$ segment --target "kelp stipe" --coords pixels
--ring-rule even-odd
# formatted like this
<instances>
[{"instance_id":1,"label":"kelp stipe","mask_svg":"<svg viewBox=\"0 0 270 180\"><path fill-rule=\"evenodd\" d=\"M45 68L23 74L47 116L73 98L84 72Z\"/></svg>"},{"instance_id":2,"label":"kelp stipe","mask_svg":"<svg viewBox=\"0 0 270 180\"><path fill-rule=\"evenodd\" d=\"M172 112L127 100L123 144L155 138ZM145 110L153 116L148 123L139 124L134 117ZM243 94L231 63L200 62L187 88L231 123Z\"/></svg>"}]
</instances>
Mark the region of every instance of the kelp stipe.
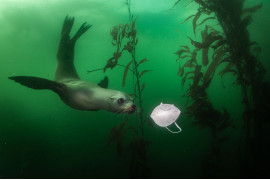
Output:
<instances>
[{"instance_id":1,"label":"kelp stipe","mask_svg":"<svg viewBox=\"0 0 270 180\"><path fill-rule=\"evenodd\" d=\"M145 87L145 83L141 84L141 77L151 70L144 70L140 71L139 68L144 63L149 61L145 58L139 61L136 58L136 46L138 42L137 32L136 27L136 19L133 18L130 7L130 0L127 0L126 3L128 8L129 16L129 22L125 24L120 24L113 27L111 31L112 41L112 45L116 47L116 50L111 58L107 62L106 66L103 68L105 72L108 68L112 69L117 66L124 66L125 68L123 75L122 85L125 86L128 72L132 72L133 78L135 80L134 84L134 93L135 99L139 105L138 108L139 110L136 117L140 122L140 128L136 128L133 126L127 126L127 121L125 121L117 127L113 127L109 135L109 139L108 143L114 142L117 144L118 154L122 156L129 164L129 171L130 177L135 178L146 178L148 169L146 161L146 148L150 142L146 141L144 137L144 122L142 102L143 102L142 93ZM121 65L118 62L124 52L130 53L131 60L125 65ZM133 131L134 137L130 141L128 145L124 146L123 143L123 137L128 131L132 133Z\"/></svg>"}]
</instances>

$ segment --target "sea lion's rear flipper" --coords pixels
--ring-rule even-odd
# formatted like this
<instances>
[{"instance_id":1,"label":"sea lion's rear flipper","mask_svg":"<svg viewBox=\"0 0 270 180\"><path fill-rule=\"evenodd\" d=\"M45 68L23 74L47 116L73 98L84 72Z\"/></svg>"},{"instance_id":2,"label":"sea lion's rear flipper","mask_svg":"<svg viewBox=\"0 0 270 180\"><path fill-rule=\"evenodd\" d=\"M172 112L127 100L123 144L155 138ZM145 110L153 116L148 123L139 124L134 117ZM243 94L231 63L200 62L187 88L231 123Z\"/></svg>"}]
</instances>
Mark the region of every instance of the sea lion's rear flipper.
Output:
<instances>
[{"instance_id":1,"label":"sea lion's rear flipper","mask_svg":"<svg viewBox=\"0 0 270 180\"><path fill-rule=\"evenodd\" d=\"M91 26L92 25L87 25L86 23L82 24L78 31L75 33L74 37L70 38L70 32L74 23L74 17L72 17L66 16L62 29L61 35L61 39L59 45L57 56L58 62L56 71L55 76L55 80L58 81L69 78L70 79L79 79L79 77L74 65L74 50L75 44L79 37L87 31Z\"/></svg>"},{"instance_id":2,"label":"sea lion's rear flipper","mask_svg":"<svg viewBox=\"0 0 270 180\"><path fill-rule=\"evenodd\" d=\"M48 89L53 91L57 93L58 93L64 90L65 86L64 84L49 80L41 78L28 76L12 76L14 77L9 77L9 79L13 80L27 87L34 89L42 90L43 89Z\"/></svg>"},{"instance_id":3,"label":"sea lion's rear flipper","mask_svg":"<svg viewBox=\"0 0 270 180\"><path fill-rule=\"evenodd\" d=\"M104 79L99 82L98 85L103 88L108 88L108 77L106 76L105 75Z\"/></svg>"}]
</instances>

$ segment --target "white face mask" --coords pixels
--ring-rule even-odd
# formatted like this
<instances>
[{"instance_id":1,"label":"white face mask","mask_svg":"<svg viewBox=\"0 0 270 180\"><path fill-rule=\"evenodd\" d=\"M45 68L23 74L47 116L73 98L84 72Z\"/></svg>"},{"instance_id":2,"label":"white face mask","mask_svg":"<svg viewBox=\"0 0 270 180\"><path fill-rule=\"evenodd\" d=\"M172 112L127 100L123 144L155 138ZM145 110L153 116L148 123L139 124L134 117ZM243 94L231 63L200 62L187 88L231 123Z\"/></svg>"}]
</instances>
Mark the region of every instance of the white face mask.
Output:
<instances>
[{"instance_id":1,"label":"white face mask","mask_svg":"<svg viewBox=\"0 0 270 180\"><path fill-rule=\"evenodd\" d=\"M179 109L172 104L164 104L162 103L154 109L150 116L158 126L164 127L172 133L177 133L181 132L181 128L179 127L175 121L176 121L179 116L181 112ZM174 123L179 130L175 132L170 130L168 127L168 126L172 124Z\"/></svg>"}]
</instances>

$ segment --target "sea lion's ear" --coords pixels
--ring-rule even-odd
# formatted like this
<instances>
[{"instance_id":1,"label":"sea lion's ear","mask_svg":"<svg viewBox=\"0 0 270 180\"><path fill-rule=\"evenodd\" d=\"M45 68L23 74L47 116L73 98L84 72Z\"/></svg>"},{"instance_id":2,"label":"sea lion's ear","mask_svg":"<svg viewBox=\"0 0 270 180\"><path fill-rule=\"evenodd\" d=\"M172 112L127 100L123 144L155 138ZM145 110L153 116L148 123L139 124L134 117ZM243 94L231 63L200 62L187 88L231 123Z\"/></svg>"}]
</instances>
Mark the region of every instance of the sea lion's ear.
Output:
<instances>
[{"instance_id":1,"label":"sea lion's ear","mask_svg":"<svg viewBox=\"0 0 270 180\"><path fill-rule=\"evenodd\" d=\"M116 99L116 96L113 96L108 99Z\"/></svg>"}]
</instances>

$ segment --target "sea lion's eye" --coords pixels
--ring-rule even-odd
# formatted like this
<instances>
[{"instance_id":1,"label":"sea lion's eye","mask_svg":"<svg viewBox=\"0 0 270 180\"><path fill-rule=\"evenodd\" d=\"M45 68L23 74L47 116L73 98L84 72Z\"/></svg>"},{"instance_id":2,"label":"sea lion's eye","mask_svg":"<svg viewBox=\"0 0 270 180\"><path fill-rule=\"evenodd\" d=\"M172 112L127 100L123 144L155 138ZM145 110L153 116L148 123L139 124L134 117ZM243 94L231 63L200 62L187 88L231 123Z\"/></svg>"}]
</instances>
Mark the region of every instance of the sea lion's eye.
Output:
<instances>
[{"instance_id":1,"label":"sea lion's eye","mask_svg":"<svg viewBox=\"0 0 270 180\"><path fill-rule=\"evenodd\" d=\"M125 100L123 98L119 98L118 101L119 104L123 104Z\"/></svg>"}]
</instances>

